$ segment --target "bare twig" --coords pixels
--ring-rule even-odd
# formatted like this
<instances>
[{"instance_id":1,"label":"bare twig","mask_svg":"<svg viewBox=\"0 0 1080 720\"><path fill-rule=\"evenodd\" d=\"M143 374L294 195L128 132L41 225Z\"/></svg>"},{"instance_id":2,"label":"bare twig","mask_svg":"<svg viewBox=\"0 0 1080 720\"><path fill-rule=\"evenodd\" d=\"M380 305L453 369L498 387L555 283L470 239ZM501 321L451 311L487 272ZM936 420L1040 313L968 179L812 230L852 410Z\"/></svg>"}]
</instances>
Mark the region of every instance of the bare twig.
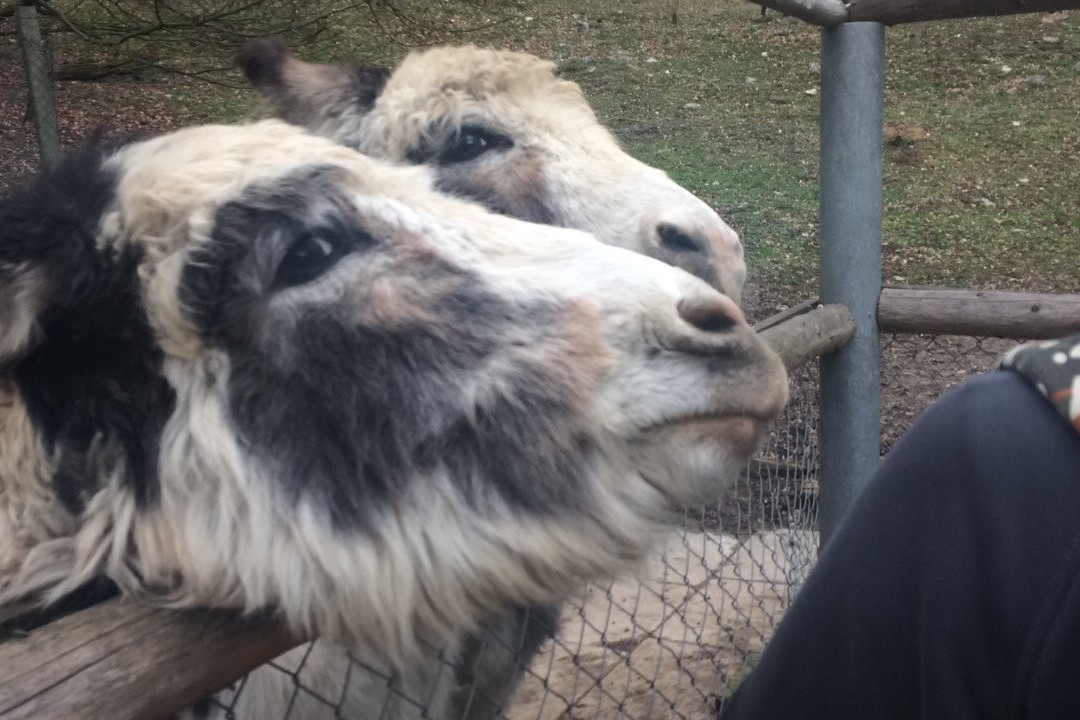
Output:
<instances>
[{"instance_id":1,"label":"bare twig","mask_svg":"<svg viewBox=\"0 0 1080 720\"><path fill-rule=\"evenodd\" d=\"M432 20L435 9L422 10L405 0L188 0L180 3L173 0L33 0L42 14L51 17L46 32L72 34L88 49L98 48L107 51L108 57L82 63L90 78L132 62L132 67L150 67L210 82L219 69L204 73L199 64L218 65L248 39L276 35L288 37L294 47L302 48L320 40L334 25L332 20L346 13L358 13L388 42L405 48L428 44L440 38L462 36L504 21L506 9L518 7L520 0L447 0L437 6L440 14L460 12L456 24L437 24ZM199 62L188 62L191 57L204 58ZM231 82L212 81L232 87Z\"/></svg>"}]
</instances>

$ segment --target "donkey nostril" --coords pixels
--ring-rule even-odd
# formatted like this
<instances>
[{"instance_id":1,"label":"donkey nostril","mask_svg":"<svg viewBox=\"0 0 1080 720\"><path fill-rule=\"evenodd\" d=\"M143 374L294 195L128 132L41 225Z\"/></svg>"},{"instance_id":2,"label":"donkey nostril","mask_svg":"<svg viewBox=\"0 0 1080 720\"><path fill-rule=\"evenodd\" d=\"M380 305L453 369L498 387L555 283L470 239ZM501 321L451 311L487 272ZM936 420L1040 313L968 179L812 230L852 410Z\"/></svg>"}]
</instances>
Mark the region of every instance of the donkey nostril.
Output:
<instances>
[{"instance_id":1,"label":"donkey nostril","mask_svg":"<svg viewBox=\"0 0 1080 720\"><path fill-rule=\"evenodd\" d=\"M677 308L679 316L685 321L696 328L705 332L714 333L722 333L727 332L735 328L741 318L741 313L735 305L729 301L707 302L688 302L684 300L679 302Z\"/></svg>"},{"instance_id":2,"label":"donkey nostril","mask_svg":"<svg viewBox=\"0 0 1080 720\"><path fill-rule=\"evenodd\" d=\"M696 239L691 235L685 232L674 225L667 223L662 223L657 226L657 233L660 239L660 246L672 252L679 253L703 253L702 241Z\"/></svg>"},{"instance_id":3,"label":"donkey nostril","mask_svg":"<svg viewBox=\"0 0 1080 720\"><path fill-rule=\"evenodd\" d=\"M730 330L735 326L735 321L727 315L712 314L697 316L691 323L696 327L707 332L714 332L718 333Z\"/></svg>"}]
</instances>

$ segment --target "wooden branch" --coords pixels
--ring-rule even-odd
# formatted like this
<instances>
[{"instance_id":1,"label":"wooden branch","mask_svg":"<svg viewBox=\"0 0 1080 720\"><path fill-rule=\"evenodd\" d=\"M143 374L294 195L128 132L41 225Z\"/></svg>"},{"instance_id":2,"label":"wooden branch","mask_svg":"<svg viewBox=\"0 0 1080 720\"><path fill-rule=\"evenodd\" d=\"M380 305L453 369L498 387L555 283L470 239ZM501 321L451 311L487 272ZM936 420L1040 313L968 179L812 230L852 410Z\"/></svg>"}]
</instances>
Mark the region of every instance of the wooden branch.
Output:
<instances>
[{"instance_id":1,"label":"wooden branch","mask_svg":"<svg viewBox=\"0 0 1080 720\"><path fill-rule=\"evenodd\" d=\"M138 66L130 59L123 59L98 63L72 63L58 66L54 73L54 78L59 81L95 81L115 75L130 75L138 70Z\"/></svg>"},{"instance_id":2,"label":"wooden branch","mask_svg":"<svg viewBox=\"0 0 1080 720\"><path fill-rule=\"evenodd\" d=\"M239 619L234 613L203 611L180 612L156 609L129 601L113 600L61 619L32 632L26 637L0 642L0 720L154 720L174 717L177 712L230 684L247 672L277 656L299 643L274 622Z\"/></svg>"},{"instance_id":3,"label":"wooden branch","mask_svg":"<svg viewBox=\"0 0 1080 720\"><path fill-rule=\"evenodd\" d=\"M842 0L748 0L765 8L770 8L819 26L830 27L846 22L879 22L889 25L903 23L972 17L1080 9L1080 0L851 0L847 3Z\"/></svg>"},{"instance_id":4,"label":"wooden branch","mask_svg":"<svg viewBox=\"0 0 1080 720\"><path fill-rule=\"evenodd\" d=\"M760 337L778 353L788 369L794 369L819 356L840 348L850 340L855 330L854 320L849 310L843 305L826 305L797 316L760 332Z\"/></svg>"},{"instance_id":5,"label":"wooden branch","mask_svg":"<svg viewBox=\"0 0 1080 720\"><path fill-rule=\"evenodd\" d=\"M753 326L754 330L759 333L789 320L794 317L804 314L820 306L820 301L817 299L812 299L797 304L771 316L757 323Z\"/></svg>"},{"instance_id":6,"label":"wooden branch","mask_svg":"<svg viewBox=\"0 0 1080 720\"><path fill-rule=\"evenodd\" d=\"M1080 295L1059 295L929 288L885 288L880 297L878 308L878 321L882 332L1004 337L1016 339L1049 339L1080 332Z\"/></svg>"},{"instance_id":7,"label":"wooden branch","mask_svg":"<svg viewBox=\"0 0 1080 720\"><path fill-rule=\"evenodd\" d=\"M766 8L770 8L814 24L828 27L842 23L848 20L848 10L844 0L749 0Z\"/></svg>"},{"instance_id":8,"label":"wooden branch","mask_svg":"<svg viewBox=\"0 0 1080 720\"><path fill-rule=\"evenodd\" d=\"M852 0L847 7L849 22L868 21L890 24L981 16L1054 11L1080 8L1080 0Z\"/></svg>"}]
</instances>

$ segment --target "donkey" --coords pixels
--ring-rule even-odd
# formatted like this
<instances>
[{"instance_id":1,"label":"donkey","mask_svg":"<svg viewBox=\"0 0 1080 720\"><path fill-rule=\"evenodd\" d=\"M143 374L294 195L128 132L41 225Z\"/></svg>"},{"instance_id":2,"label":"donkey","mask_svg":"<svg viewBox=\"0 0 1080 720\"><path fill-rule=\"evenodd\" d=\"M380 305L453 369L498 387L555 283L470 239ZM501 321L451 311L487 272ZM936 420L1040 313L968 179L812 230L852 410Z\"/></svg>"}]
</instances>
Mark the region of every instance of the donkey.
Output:
<instances>
[{"instance_id":1,"label":"donkey","mask_svg":"<svg viewBox=\"0 0 1080 720\"><path fill-rule=\"evenodd\" d=\"M710 498L735 475L786 398L784 367L750 330L734 302L689 275L655 260L605 245L578 231L522 223L438 193L431 171L388 166L274 120L246 126L192 128L140 143L92 146L0 204L0 607L47 604L102 574L126 594L167 606L272 610L299 634L324 637L343 648L358 648L404 679L424 664L428 647L444 647L505 609L554 602L579 586L634 566L650 550L678 508Z\"/></svg>"},{"instance_id":2,"label":"donkey","mask_svg":"<svg viewBox=\"0 0 1080 720\"><path fill-rule=\"evenodd\" d=\"M600 124L577 84L555 77L553 64L527 54L466 46L434 48L410 54L394 69L314 64L295 58L279 40L267 39L249 43L238 56L244 72L277 117L381 159L432 166L438 189L480 202L493 211L526 220L589 231L603 242L651 256L699 276L738 303L746 272L740 238L710 207L658 170L628 155L609 131Z\"/></svg>"},{"instance_id":3,"label":"donkey","mask_svg":"<svg viewBox=\"0 0 1080 720\"><path fill-rule=\"evenodd\" d=\"M736 233L709 207L662 173L625 154L609 131L599 123L577 84L556 78L552 64L526 54L477 48L472 46L433 49L411 54L395 70L309 63L294 57L279 40L260 40L247 44L238 57L245 74L277 116L373 156L433 168L438 189L480 202L495 212L529 220L588 230L605 243L638 251L693 273L738 302L745 276L742 246ZM507 703L519 673L557 623L557 607L516 610L486 624L482 635L465 638L455 673L460 690L454 708L434 715L482 720ZM444 664L435 660L431 675ZM318 664L319 648L310 662Z\"/></svg>"}]
</instances>

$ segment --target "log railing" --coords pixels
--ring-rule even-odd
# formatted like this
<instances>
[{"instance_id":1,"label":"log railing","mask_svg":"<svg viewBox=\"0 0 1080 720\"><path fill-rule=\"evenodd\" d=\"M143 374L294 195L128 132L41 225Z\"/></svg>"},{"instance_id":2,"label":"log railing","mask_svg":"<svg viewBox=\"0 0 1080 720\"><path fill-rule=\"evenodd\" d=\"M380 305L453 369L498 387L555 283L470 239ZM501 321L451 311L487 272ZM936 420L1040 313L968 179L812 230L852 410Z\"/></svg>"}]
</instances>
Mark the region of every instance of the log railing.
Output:
<instances>
[{"instance_id":1,"label":"log railing","mask_svg":"<svg viewBox=\"0 0 1080 720\"><path fill-rule=\"evenodd\" d=\"M0 720L156 720L174 717L180 710L208 696L297 644L277 623L240 618L230 613L206 611L168 611L121 600L112 600L57 620L32 632L0 643Z\"/></svg>"},{"instance_id":2,"label":"log railing","mask_svg":"<svg viewBox=\"0 0 1080 720\"><path fill-rule=\"evenodd\" d=\"M798 312L778 323L763 322L756 327L760 335L779 355L789 370L799 367L813 359L841 347L852 338L855 328L854 321L849 310L843 305L832 304L818 307L799 306L799 310L805 308L805 312Z\"/></svg>"},{"instance_id":3,"label":"log railing","mask_svg":"<svg viewBox=\"0 0 1080 720\"><path fill-rule=\"evenodd\" d=\"M846 22L877 22L889 25L902 23L1024 13L1049 12L1080 8L1080 0L848 0L749 0L754 3L820 26L830 27Z\"/></svg>"},{"instance_id":4,"label":"log railing","mask_svg":"<svg viewBox=\"0 0 1080 720\"><path fill-rule=\"evenodd\" d=\"M929 288L890 288L883 289L878 304L878 322L882 332L1002 337L1021 340L1054 338L1080 332L1080 295L1027 293Z\"/></svg>"}]
</instances>

